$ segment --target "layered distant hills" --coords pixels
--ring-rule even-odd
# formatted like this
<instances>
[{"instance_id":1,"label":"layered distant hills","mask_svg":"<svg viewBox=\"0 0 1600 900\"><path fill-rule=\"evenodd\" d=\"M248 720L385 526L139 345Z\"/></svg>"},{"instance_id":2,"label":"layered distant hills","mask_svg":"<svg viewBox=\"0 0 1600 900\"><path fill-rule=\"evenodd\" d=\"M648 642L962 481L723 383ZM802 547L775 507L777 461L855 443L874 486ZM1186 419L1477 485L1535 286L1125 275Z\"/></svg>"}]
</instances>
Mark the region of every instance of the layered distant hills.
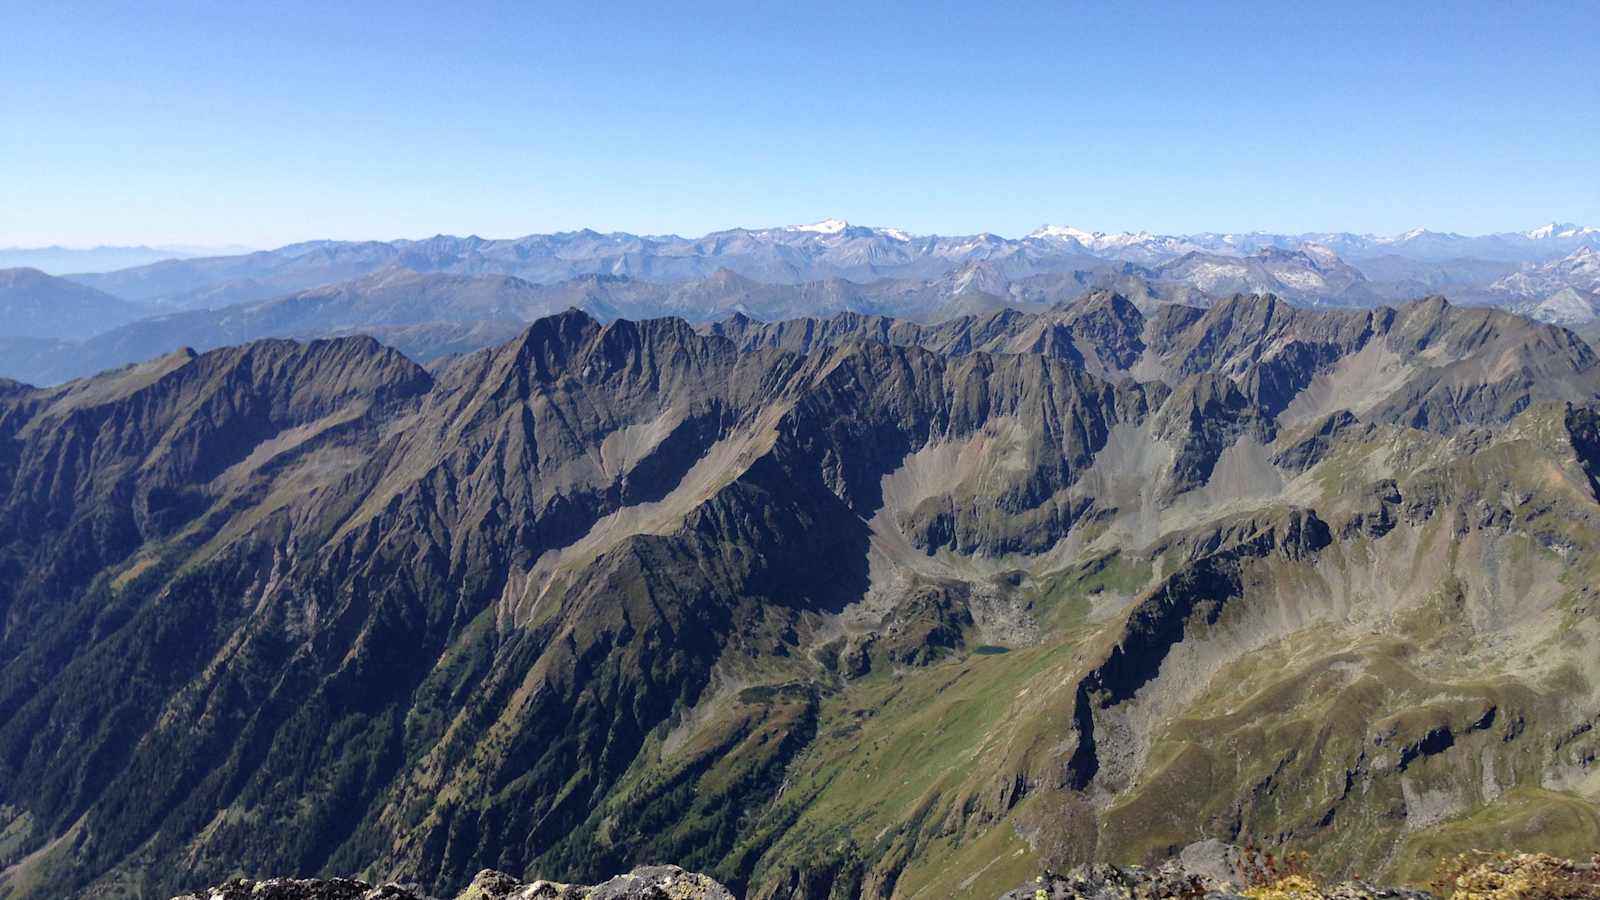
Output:
<instances>
[{"instance_id":1,"label":"layered distant hills","mask_svg":"<svg viewBox=\"0 0 1600 900\"><path fill-rule=\"evenodd\" d=\"M423 241L313 242L236 256L172 259L115 271L54 277L23 269L0 273L0 375L32 383L54 383L188 347L199 350L260 338L370 334L424 362L493 345L540 316L575 306L603 319L673 315L699 324L738 314L769 320L854 312L928 322L1007 309L1036 312L1065 304L1093 289L1113 289L1146 310L1168 301L1200 306L1237 293L1269 293L1304 307L1365 308L1443 294L1459 305L1493 305L1551 322L1583 327L1600 316L1600 229L1565 225L1476 237L1416 231L1392 238L1347 234L1106 234L1050 225L1024 238L920 236L829 220L809 226L720 232L697 239L577 232L502 240L440 236Z\"/></svg>"},{"instance_id":2,"label":"layered distant hills","mask_svg":"<svg viewBox=\"0 0 1600 900\"><path fill-rule=\"evenodd\" d=\"M0 269L0 339L12 337L63 338L85 338L148 315L150 311L138 305L68 280L51 277L37 270L25 269Z\"/></svg>"},{"instance_id":3,"label":"layered distant hills","mask_svg":"<svg viewBox=\"0 0 1600 900\"><path fill-rule=\"evenodd\" d=\"M50 274L104 272L144 265L170 259L217 255L226 252L233 253L246 252L245 248L165 246L142 246L101 246L89 248L76 248L57 246L28 248L14 247L0 247L0 268L35 268Z\"/></svg>"},{"instance_id":4,"label":"layered distant hills","mask_svg":"<svg viewBox=\"0 0 1600 900\"><path fill-rule=\"evenodd\" d=\"M1360 260L1392 256L1428 264L1471 259L1517 267L1526 263L1547 263L1585 247L1600 248L1600 229L1565 225L1475 238L1419 230L1392 238L1345 234L1209 234L1178 237L1137 234L1108 235L1050 226L1017 240L986 233L966 236L911 235L897 229L857 227L832 219L814 225L771 229L735 229L695 239L584 231L500 240L441 236L419 241L365 242L316 241L240 256L172 260L120 271L80 276L79 281L123 298L182 306L217 306L236 301L257 300L398 266L424 272L512 275L532 282L553 283L587 275L608 275L655 282L695 281L725 269L764 283L795 283L840 278L863 282L886 278L929 280L980 261L1008 278L1081 268L1099 261L1131 262L1152 267L1187 255L1247 257L1270 251L1312 250L1325 258Z\"/></svg>"},{"instance_id":5,"label":"layered distant hills","mask_svg":"<svg viewBox=\"0 0 1600 900\"><path fill-rule=\"evenodd\" d=\"M173 353L52 387L0 386L0 896L162 898L243 873L351 874L416 883L440 896L486 869L587 883L645 862L692 866L752 900L990 896L1080 860L1154 861L1202 839L1308 851L1318 871L1416 882L1442 857L1468 848L1569 851L1600 845L1600 660L1600 359L1566 328L1434 298L1389 306L1309 309L1248 292L1193 306L1101 288L1035 310L1056 273L1008 278L1001 306L929 322L851 311L852 302L922 304L919 293L828 293L799 283L701 294L708 282L560 281L389 271L186 322L187 334L230 343L251 329L344 330L357 318L406 331L421 309L454 311L462 328L504 322L510 337L424 366L367 336L263 341ZM768 314L842 295L832 315L762 321L721 304L701 323L538 311L579 291L613 304L720 304L744 295Z\"/></svg>"}]
</instances>

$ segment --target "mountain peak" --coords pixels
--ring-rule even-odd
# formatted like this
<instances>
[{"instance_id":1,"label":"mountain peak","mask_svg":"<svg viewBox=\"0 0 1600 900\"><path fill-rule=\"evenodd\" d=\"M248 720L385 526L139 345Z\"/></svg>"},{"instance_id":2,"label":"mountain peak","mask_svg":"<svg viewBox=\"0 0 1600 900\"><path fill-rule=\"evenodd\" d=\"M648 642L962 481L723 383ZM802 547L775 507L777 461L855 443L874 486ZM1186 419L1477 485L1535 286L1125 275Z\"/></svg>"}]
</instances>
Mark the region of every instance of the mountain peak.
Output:
<instances>
[{"instance_id":1,"label":"mountain peak","mask_svg":"<svg viewBox=\"0 0 1600 900\"><path fill-rule=\"evenodd\" d=\"M828 235L838 234L850 227L848 222L839 218L829 218L810 224L789 226L788 231L805 232Z\"/></svg>"},{"instance_id":2,"label":"mountain peak","mask_svg":"<svg viewBox=\"0 0 1600 900\"><path fill-rule=\"evenodd\" d=\"M0 282L11 283L42 282L54 277L37 268L29 266L22 266L9 268L0 268Z\"/></svg>"},{"instance_id":3,"label":"mountain peak","mask_svg":"<svg viewBox=\"0 0 1600 900\"><path fill-rule=\"evenodd\" d=\"M1038 239L1061 238L1068 238L1082 242L1090 241L1103 236L1101 233L1087 231L1068 225L1056 225L1046 224L1028 234L1027 237Z\"/></svg>"},{"instance_id":4,"label":"mountain peak","mask_svg":"<svg viewBox=\"0 0 1600 900\"><path fill-rule=\"evenodd\" d=\"M1320 265L1328 265L1337 263L1341 261L1336 252L1324 244L1308 241L1300 244L1298 251Z\"/></svg>"},{"instance_id":5,"label":"mountain peak","mask_svg":"<svg viewBox=\"0 0 1600 900\"><path fill-rule=\"evenodd\" d=\"M1532 240L1545 240L1553 238L1571 238L1600 232L1600 228L1589 226L1582 226L1568 222L1564 223L1552 222L1538 228L1525 232L1524 236Z\"/></svg>"},{"instance_id":6,"label":"mountain peak","mask_svg":"<svg viewBox=\"0 0 1600 900\"><path fill-rule=\"evenodd\" d=\"M753 280L727 267L718 268L706 281L718 285L757 284Z\"/></svg>"}]
</instances>

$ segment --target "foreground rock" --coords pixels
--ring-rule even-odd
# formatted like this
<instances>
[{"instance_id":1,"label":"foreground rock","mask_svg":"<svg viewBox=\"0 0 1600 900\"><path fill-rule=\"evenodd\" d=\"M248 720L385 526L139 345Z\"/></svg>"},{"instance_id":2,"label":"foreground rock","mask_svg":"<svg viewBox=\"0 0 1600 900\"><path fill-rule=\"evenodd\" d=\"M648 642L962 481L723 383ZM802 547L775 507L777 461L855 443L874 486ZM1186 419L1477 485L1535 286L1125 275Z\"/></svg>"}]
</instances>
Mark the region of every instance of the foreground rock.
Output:
<instances>
[{"instance_id":1,"label":"foreground rock","mask_svg":"<svg viewBox=\"0 0 1600 900\"><path fill-rule=\"evenodd\" d=\"M1213 872L1187 867L1177 859L1155 868L1102 864L1080 865L1064 874L1048 872L1032 882L1004 894L999 900L1178 900L1232 900L1236 898L1257 900L1434 900L1433 894L1405 889L1379 887L1356 881L1323 886L1302 875L1289 875L1253 885L1243 874L1237 879L1219 879Z\"/></svg>"},{"instance_id":2,"label":"foreground rock","mask_svg":"<svg viewBox=\"0 0 1600 900\"><path fill-rule=\"evenodd\" d=\"M998 900L1436 900L1436 895L1424 891L1378 886L1359 880L1325 884L1304 871L1305 855L1278 857L1209 840L1186 847L1180 855L1155 868L1094 863L1077 866L1065 873L1047 872L1031 882L1002 895ZM1474 852L1442 861L1434 883L1444 894L1486 900L1600 900L1600 858L1582 863L1543 854ZM527 882L494 870L482 870L455 900L736 900L731 892L710 877L671 866L645 866L592 887L540 880ZM241 878L172 900L432 900L413 886L394 884L375 885L355 879L274 879L255 881Z\"/></svg>"},{"instance_id":3,"label":"foreground rock","mask_svg":"<svg viewBox=\"0 0 1600 900\"><path fill-rule=\"evenodd\" d=\"M734 900L733 895L714 879L673 866L646 866L594 886L575 885L541 880L526 882L493 870L482 871L456 900ZM432 900L414 887L396 884L375 885L357 879L272 879L256 881L241 878L207 889L178 897L172 900Z\"/></svg>"}]
</instances>

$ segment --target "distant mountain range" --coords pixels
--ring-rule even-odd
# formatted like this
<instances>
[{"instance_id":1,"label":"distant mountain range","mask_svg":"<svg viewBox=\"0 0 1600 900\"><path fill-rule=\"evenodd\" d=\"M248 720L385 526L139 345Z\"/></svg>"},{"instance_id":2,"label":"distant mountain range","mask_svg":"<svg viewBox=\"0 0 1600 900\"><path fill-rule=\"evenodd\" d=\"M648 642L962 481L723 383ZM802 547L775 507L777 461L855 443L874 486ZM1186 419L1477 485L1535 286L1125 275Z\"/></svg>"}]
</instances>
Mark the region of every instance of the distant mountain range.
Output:
<instances>
[{"instance_id":1,"label":"distant mountain range","mask_svg":"<svg viewBox=\"0 0 1600 900\"><path fill-rule=\"evenodd\" d=\"M441 236L421 241L363 242L316 241L239 255L170 259L113 271L57 277L26 268L0 272L0 375L38 384L56 383L187 347L202 350L268 337L310 338L369 333L423 363L503 342L536 318L575 307L603 319L675 316L700 324L738 315L769 321L856 312L928 323L1008 309L1042 312L1095 290L1113 290L1145 310L1170 301L1198 307L1235 294L1264 293L1304 307L1368 308L1442 294L1458 304L1498 306L1548 322L1583 328L1600 317L1600 228L1554 224L1533 230L1474 237L1417 230L1391 238L1345 233L1163 235L1095 232L1049 225L1025 237L912 235L893 228L863 228L832 218L812 225L724 231L696 239L583 231L506 240Z\"/></svg>"},{"instance_id":2,"label":"distant mountain range","mask_svg":"<svg viewBox=\"0 0 1600 900\"><path fill-rule=\"evenodd\" d=\"M124 309L133 305L66 280L33 273L28 282L51 286L58 296L82 291L120 305L99 333L42 327L0 333L0 375L33 384L53 384L186 348L200 351L270 337L310 338L368 334L423 363L505 342L536 319L574 307L606 320L676 316L699 324L737 316L770 321L855 312L930 323L1006 311L1047 312L1092 290L1113 290L1146 310L1171 301L1203 306L1215 298L1241 293L1268 293L1304 306L1372 307L1383 299L1360 272L1327 253L1267 249L1254 256L1232 257L1194 252L1154 267L1091 260L1085 268L1012 277L990 262L972 262L934 279L884 279L863 283L838 277L802 283L764 283L725 269L699 280L665 283L608 275L587 275L552 284L535 283L514 276L415 271L394 266L350 280L214 309L183 309L167 312L147 304L145 318Z\"/></svg>"},{"instance_id":3,"label":"distant mountain range","mask_svg":"<svg viewBox=\"0 0 1600 900\"><path fill-rule=\"evenodd\" d=\"M1600 314L1600 252L1591 247L1582 247L1566 257L1536 266L1523 268L1490 284L1490 290L1506 295L1523 298L1523 302L1515 305L1533 317L1552 322L1581 323L1592 321Z\"/></svg>"},{"instance_id":4,"label":"distant mountain range","mask_svg":"<svg viewBox=\"0 0 1600 900\"><path fill-rule=\"evenodd\" d=\"M148 309L78 283L47 275L36 269L0 269L0 338L24 336L43 338L84 338L148 315Z\"/></svg>"},{"instance_id":5,"label":"distant mountain range","mask_svg":"<svg viewBox=\"0 0 1600 900\"><path fill-rule=\"evenodd\" d=\"M1054 241L1091 254L1133 259L1155 260L1189 252L1250 254L1266 248L1291 249L1307 244L1319 245L1350 259L1392 255L1419 260L1442 260L1472 258L1507 262L1525 262L1545 260L1584 247L1600 247L1600 228L1564 223L1552 223L1528 231L1472 236L1416 229L1391 237L1343 232L1302 233L1297 235L1265 233L1205 233L1181 236L1155 235L1143 232L1110 234L1090 232L1068 226L1046 226L1030 234L1028 238Z\"/></svg>"},{"instance_id":6,"label":"distant mountain range","mask_svg":"<svg viewBox=\"0 0 1600 900\"><path fill-rule=\"evenodd\" d=\"M595 273L661 282L697 280L724 268L764 283L795 283L833 278L868 281L884 278L933 279L974 262L984 262L1009 277L1076 269L1107 261L1156 265L1192 253L1246 257L1273 250L1298 251L1310 245L1351 261L1393 256L1420 262L1468 259L1516 265L1549 262L1586 247L1600 250L1600 228L1553 224L1536 230L1474 237L1417 230L1391 238L1346 233L1153 235L1142 233L1106 234L1050 225L1018 240L987 233L964 236L912 235L899 229L858 227L835 219L811 225L761 229L736 229L690 238L581 231L498 240L440 235L429 239L382 242L311 241L244 255L169 260L119 271L76 275L74 279L125 299L189 308L260 299L359 276L391 266L466 274L503 274L547 284Z\"/></svg>"},{"instance_id":7,"label":"distant mountain range","mask_svg":"<svg viewBox=\"0 0 1600 900\"><path fill-rule=\"evenodd\" d=\"M248 252L246 247L140 246L100 246L89 248L78 248L57 246L37 247L0 247L0 268L35 268L50 274L102 272L144 265L168 259Z\"/></svg>"}]
</instances>

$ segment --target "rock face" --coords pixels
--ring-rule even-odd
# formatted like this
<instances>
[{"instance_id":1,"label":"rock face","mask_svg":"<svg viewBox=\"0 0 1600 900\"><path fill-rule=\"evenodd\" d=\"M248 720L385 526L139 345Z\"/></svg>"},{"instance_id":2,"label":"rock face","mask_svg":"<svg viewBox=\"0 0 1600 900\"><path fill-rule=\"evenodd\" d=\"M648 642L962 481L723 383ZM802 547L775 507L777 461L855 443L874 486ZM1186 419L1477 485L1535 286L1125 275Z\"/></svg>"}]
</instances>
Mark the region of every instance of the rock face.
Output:
<instances>
[{"instance_id":1,"label":"rock face","mask_svg":"<svg viewBox=\"0 0 1600 900\"><path fill-rule=\"evenodd\" d=\"M935 327L862 317L696 329L681 319L601 322L576 310L540 319L508 341L429 371L371 339L272 340L158 359L47 389L0 382L0 893L23 898L164 896L243 871L381 875L443 896L486 868L592 883L643 862L673 862L760 900L997 894L1033 872L1092 859L1148 863L1203 837L1304 846L1331 873L1373 870L1481 841L1556 847L1600 839L1600 812L1587 790L1600 746L1600 670L1595 667L1600 368L1588 347L1560 328L1435 300L1364 312L1309 312L1261 295L1151 312L1107 293L1047 314L985 313Z\"/></svg>"},{"instance_id":2,"label":"rock face","mask_svg":"<svg viewBox=\"0 0 1600 900\"><path fill-rule=\"evenodd\" d=\"M735 900L728 890L709 877L672 866L644 866L591 887L540 880L527 883L493 870L481 871L455 900ZM415 888L391 883L375 885L356 879L272 879L261 881L238 879L210 888L176 897L172 900L430 900Z\"/></svg>"}]
</instances>

